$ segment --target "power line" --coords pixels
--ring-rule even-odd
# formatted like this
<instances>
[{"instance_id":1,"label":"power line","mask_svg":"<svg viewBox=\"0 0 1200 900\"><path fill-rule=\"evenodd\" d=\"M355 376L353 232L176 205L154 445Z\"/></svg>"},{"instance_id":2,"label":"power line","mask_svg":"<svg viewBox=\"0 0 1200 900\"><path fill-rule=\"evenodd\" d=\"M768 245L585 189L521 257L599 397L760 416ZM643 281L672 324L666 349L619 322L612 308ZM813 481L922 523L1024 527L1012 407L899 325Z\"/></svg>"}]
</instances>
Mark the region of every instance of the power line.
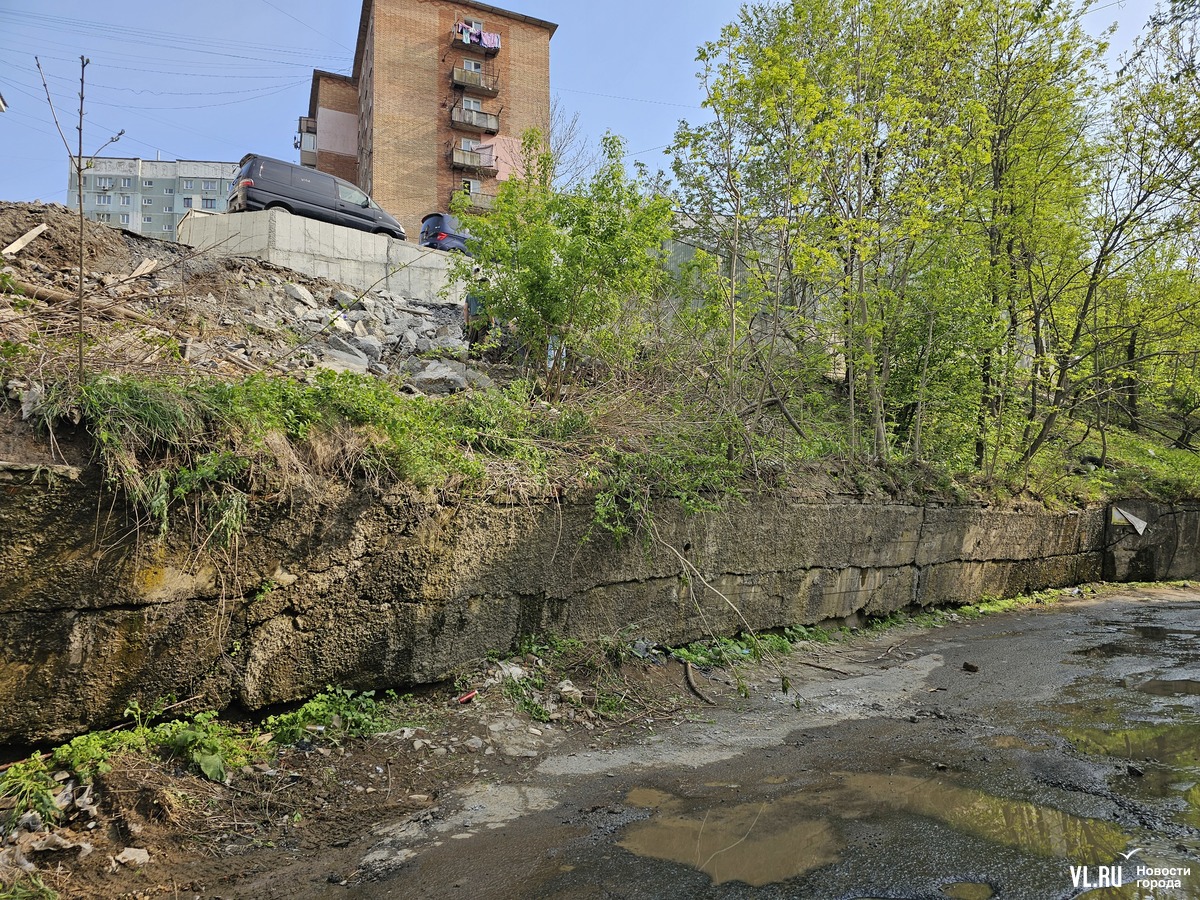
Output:
<instances>
[{"instance_id":1,"label":"power line","mask_svg":"<svg viewBox=\"0 0 1200 900\"><path fill-rule=\"evenodd\" d=\"M293 15L289 12L277 6L269 0L262 0L263 3L282 14L292 19L298 23L311 30L326 37L333 43L354 54L356 49L347 47L339 42L328 37L326 33Z\"/></svg>"},{"instance_id":2,"label":"power line","mask_svg":"<svg viewBox=\"0 0 1200 900\"><path fill-rule=\"evenodd\" d=\"M150 46L158 49L171 48L204 54L239 56L220 52L226 49L243 50L247 52L322 58L336 58L315 48L283 48L276 44L265 44L189 35L177 36L154 29L140 29L62 17L25 13L20 14L0 10L0 22L7 18L19 25L43 30L57 36L64 32L84 35L89 38L109 38L123 45L136 44ZM206 47L218 49L197 49Z\"/></svg>"},{"instance_id":3,"label":"power line","mask_svg":"<svg viewBox=\"0 0 1200 900\"><path fill-rule=\"evenodd\" d=\"M143 88L102 84L97 82L87 82L88 89L97 89L128 92L140 95L144 94L154 96L195 96L208 97L217 96L259 94L277 87L284 88L305 84L308 80L298 81L293 80L283 85L265 85L261 87L227 91L160 91ZM77 83L79 79L47 73L48 79L73 83ZM288 76L269 76L276 80Z\"/></svg>"},{"instance_id":4,"label":"power line","mask_svg":"<svg viewBox=\"0 0 1200 900\"><path fill-rule=\"evenodd\" d=\"M255 93L253 97L244 97L240 99L208 104L200 104L185 106L139 106L138 110L153 110L162 111L203 109L235 105L241 103L250 102L279 94L290 89L304 85L306 81L297 81L271 89L264 89ZM93 105L128 110L128 105L121 103L109 103L97 100L92 100L88 102Z\"/></svg>"},{"instance_id":5,"label":"power line","mask_svg":"<svg viewBox=\"0 0 1200 900\"><path fill-rule=\"evenodd\" d=\"M105 71L132 72L159 75L171 75L189 79L208 78L235 79L241 81L249 79L271 79L275 80L294 77L294 71L283 74L252 74L239 71L227 71L232 67L226 66L226 71L220 73L208 72L181 72L177 70L151 69L116 65L99 58L92 63L99 69ZM78 56L66 57L43 54L39 54L41 59L78 65ZM0 56L17 53L13 49L0 48ZM211 64L204 62L194 64L211 70ZM193 65L188 63L182 63L177 58L168 61L186 65ZM51 75L52 78L64 78L64 76ZM140 60L145 60L145 57L136 57ZM288 67L294 65L287 62Z\"/></svg>"}]
</instances>

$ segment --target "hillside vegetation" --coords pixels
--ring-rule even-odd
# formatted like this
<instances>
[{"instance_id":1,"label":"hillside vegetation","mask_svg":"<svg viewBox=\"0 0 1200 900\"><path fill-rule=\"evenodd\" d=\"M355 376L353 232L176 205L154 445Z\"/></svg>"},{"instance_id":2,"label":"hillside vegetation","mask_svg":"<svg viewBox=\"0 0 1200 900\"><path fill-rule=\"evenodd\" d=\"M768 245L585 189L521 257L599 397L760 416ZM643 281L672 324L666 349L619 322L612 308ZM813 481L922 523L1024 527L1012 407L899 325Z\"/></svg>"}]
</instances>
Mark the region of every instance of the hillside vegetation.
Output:
<instances>
[{"instance_id":1,"label":"hillside vegetation","mask_svg":"<svg viewBox=\"0 0 1200 900\"><path fill-rule=\"evenodd\" d=\"M319 335L257 308L254 291L278 289L251 260L224 266L183 255L157 272L154 292L141 291L112 260L116 232L88 224L82 261L66 210L54 211L54 230L13 256L0 279L0 372L8 389L10 414L52 438L80 424L109 476L135 500L148 525L165 529L175 508L200 516L216 534L237 526L247 502L301 488L313 477L410 481L425 488L544 499L582 488L596 497L596 525L624 534L646 520L653 497L670 497L693 509L756 491L1037 499L1056 505L1140 494L1166 500L1200 495L1195 435L1200 428L1197 227L1200 222L1200 114L1194 18L1187 11L1153 20L1116 72L1105 66L1105 45L1081 31L1075 6L1023 0L751 3L698 55L710 119L678 127L670 176L627 167L621 139L609 135L592 175L564 187L554 179L559 164L538 133L526 135L524 164L485 217L457 209L473 239L455 274L494 326L472 361L502 384L437 399L421 396L394 357L369 376L293 363ZM188 348L219 333L235 344L238 365L197 363ZM71 305L83 271L83 314ZM276 351L249 352L269 335ZM0 232L5 244L24 228Z\"/></svg>"}]
</instances>

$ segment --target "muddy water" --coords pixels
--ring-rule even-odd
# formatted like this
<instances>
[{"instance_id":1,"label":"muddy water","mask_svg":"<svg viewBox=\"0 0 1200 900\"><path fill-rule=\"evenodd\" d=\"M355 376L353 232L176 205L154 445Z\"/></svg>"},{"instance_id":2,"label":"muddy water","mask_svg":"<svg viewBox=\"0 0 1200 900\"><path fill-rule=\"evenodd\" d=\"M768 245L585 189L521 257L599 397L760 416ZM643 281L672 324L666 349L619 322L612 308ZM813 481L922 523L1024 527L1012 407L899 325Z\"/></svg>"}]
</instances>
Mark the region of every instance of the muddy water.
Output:
<instances>
[{"instance_id":1,"label":"muddy water","mask_svg":"<svg viewBox=\"0 0 1200 900\"><path fill-rule=\"evenodd\" d=\"M1087 661L1089 672L1063 686L1066 701L1034 711L1037 729L993 736L987 743L1011 763L1052 755L1064 736L1092 775L1121 803L1157 804L1157 811L1125 824L1067 811L1051 790L1045 798L1005 796L1015 786L996 771L980 781L958 754L944 754L955 766L938 765L935 772L909 761L888 772L843 772L809 780L801 790L748 801L744 784L721 795L691 797L640 786L629 792L626 804L652 811L648 819L627 826L617 844L638 857L672 862L707 875L713 886L740 884L779 890L778 897L987 897L1200 898L1200 866L1187 846L1166 836L1200 829L1200 671L1196 667L1197 630L1117 620L1095 624L1119 632L1119 639L1093 641L1071 653ZM865 860L879 834L903 838L903 844L887 847L874 866ZM889 866L902 876L888 878Z\"/></svg>"},{"instance_id":2,"label":"muddy water","mask_svg":"<svg viewBox=\"0 0 1200 900\"><path fill-rule=\"evenodd\" d=\"M837 861L850 846L843 827L846 822L914 815L934 820L964 834L1033 856L1072 859L1082 865L1105 863L1126 847L1130 838L1112 823L1082 818L1029 802L1007 800L956 784L944 777L895 774L843 773L797 793L759 802L714 805L711 796L697 803L652 789L634 789L625 800L629 805L654 809L656 816L628 828L619 845L640 856L674 861L705 871L716 884L735 880L756 886L783 881Z\"/></svg>"},{"instance_id":3,"label":"muddy water","mask_svg":"<svg viewBox=\"0 0 1200 900\"><path fill-rule=\"evenodd\" d=\"M398 863L357 888L363 898L468 896L570 900L694 898L770 898L780 900L1200 900L1200 699L1191 683L1200 681L1200 602L1194 596L1186 602L1085 603L902 639L912 659L893 663L885 645L837 660L842 677L810 682L786 698L759 686L757 703L725 698L726 708L632 746L585 750L545 760L531 779L546 791L544 805L509 804L505 826L479 827L471 806L398 849L378 849Z\"/></svg>"}]
</instances>

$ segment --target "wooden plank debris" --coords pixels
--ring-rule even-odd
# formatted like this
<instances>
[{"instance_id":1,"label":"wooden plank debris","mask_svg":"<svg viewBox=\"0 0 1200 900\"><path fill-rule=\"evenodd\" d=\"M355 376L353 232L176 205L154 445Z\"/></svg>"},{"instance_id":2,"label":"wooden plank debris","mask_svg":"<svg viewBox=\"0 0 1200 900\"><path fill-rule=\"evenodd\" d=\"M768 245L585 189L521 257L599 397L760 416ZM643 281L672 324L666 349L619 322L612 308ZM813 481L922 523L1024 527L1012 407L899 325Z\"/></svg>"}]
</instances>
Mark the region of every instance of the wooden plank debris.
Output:
<instances>
[{"instance_id":1,"label":"wooden plank debris","mask_svg":"<svg viewBox=\"0 0 1200 900\"><path fill-rule=\"evenodd\" d=\"M131 274L130 279L136 278L145 275L149 274L155 270L159 264L158 260L145 258Z\"/></svg>"},{"instance_id":2,"label":"wooden plank debris","mask_svg":"<svg viewBox=\"0 0 1200 900\"><path fill-rule=\"evenodd\" d=\"M45 222L32 229L0 251L0 254L7 256L15 255L42 233L47 230L48 226Z\"/></svg>"},{"instance_id":3,"label":"wooden plank debris","mask_svg":"<svg viewBox=\"0 0 1200 900\"><path fill-rule=\"evenodd\" d=\"M113 318L125 319L148 325L153 324L153 320L146 316L118 303L93 299L89 297L85 299L85 309L97 315ZM22 294L47 303L65 305L78 303L77 296L60 291L56 289L29 284L15 279L12 284Z\"/></svg>"}]
</instances>

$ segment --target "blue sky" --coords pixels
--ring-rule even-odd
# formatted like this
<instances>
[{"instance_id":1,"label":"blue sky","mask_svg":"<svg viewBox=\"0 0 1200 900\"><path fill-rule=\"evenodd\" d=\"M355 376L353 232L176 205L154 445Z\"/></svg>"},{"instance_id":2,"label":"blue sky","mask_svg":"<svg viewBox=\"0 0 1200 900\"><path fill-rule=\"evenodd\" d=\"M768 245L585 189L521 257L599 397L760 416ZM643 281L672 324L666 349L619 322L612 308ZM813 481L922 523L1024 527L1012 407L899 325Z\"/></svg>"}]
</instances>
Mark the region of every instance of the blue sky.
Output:
<instances>
[{"instance_id":1,"label":"blue sky","mask_svg":"<svg viewBox=\"0 0 1200 900\"><path fill-rule=\"evenodd\" d=\"M84 152L90 155L121 128L126 134L101 155L235 161L250 151L296 160L292 144L299 115L306 115L313 68L350 71L361 3L351 0L204 0L187 5L159 0L0 0L0 89L9 109L0 115L0 200L67 201L68 156L53 121L34 59L40 57L64 133L75 148L81 54L92 60L86 70ZM654 168L668 167L663 153L680 119L698 122L705 118L696 77L695 49L737 16L738 0L661 0L657 4L624 0L500 0L494 4L560 24L551 44L551 89L568 113L576 112L593 139L609 129L625 138L630 155ZM1085 22L1093 31L1119 21L1116 45L1128 45L1153 8L1149 0L1100 0Z\"/></svg>"}]
</instances>

